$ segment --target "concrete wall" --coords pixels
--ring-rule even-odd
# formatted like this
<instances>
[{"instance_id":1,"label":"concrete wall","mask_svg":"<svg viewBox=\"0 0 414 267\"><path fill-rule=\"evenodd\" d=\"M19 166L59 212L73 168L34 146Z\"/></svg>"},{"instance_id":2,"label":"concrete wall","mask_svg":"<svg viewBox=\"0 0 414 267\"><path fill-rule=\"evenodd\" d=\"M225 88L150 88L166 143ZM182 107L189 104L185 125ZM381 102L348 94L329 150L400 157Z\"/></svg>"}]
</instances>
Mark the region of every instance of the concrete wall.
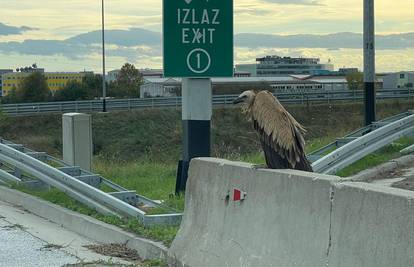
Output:
<instances>
[{"instance_id":1,"label":"concrete wall","mask_svg":"<svg viewBox=\"0 0 414 267\"><path fill-rule=\"evenodd\" d=\"M387 189L372 185L345 182L336 177L290 170L255 170L248 164L208 158L192 160L186 194L186 207L181 228L169 251L169 266L207 267L216 266L249 266L253 267L290 266L414 266L413 252L414 248L414 213L413 206L414 192L408 192L398 189ZM232 193L235 188L247 192L246 200L233 202Z\"/></svg>"}]
</instances>

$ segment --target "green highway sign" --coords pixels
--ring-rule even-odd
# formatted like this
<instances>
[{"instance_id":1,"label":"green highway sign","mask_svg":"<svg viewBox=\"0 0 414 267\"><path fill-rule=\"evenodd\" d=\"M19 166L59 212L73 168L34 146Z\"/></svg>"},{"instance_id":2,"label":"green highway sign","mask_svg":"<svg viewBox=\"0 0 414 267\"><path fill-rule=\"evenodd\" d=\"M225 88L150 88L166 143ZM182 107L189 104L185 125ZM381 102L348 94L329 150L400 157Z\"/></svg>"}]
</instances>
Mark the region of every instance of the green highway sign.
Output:
<instances>
[{"instance_id":1,"label":"green highway sign","mask_svg":"<svg viewBox=\"0 0 414 267\"><path fill-rule=\"evenodd\" d=\"M167 77L229 77L233 76L233 0L163 0L163 37L164 75Z\"/></svg>"}]
</instances>

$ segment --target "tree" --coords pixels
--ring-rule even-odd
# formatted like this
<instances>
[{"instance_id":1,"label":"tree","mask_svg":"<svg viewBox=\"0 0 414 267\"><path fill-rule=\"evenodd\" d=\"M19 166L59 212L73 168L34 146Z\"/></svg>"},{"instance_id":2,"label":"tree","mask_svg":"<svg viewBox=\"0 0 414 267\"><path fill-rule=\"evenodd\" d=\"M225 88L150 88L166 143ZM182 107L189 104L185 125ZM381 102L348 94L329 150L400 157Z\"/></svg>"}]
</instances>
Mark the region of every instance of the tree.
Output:
<instances>
[{"instance_id":1,"label":"tree","mask_svg":"<svg viewBox=\"0 0 414 267\"><path fill-rule=\"evenodd\" d=\"M84 87L84 88L87 92L87 97L88 99L92 99L100 97L102 97L102 77L101 75L93 74L88 74L82 79L82 83Z\"/></svg>"},{"instance_id":2,"label":"tree","mask_svg":"<svg viewBox=\"0 0 414 267\"><path fill-rule=\"evenodd\" d=\"M348 84L348 88L351 90L362 90L364 89L363 74L362 72L355 72L347 75L346 78Z\"/></svg>"},{"instance_id":3,"label":"tree","mask_svg":"<svg viewBox=\"0 0 414 267\"><path fill-rule=\"evenodd\" d=\"M350 73L346 75L346 79L350 90L363 90L363 73L359 72L353 72L355 73Z\"/></svg>"},{"instance_id":4,"label":"tree","mask_svg":"<svg viewBox=\"0 0 414 267\"><path fill-rule=\"evenodd\" d=\"M17 102L42 102L50 100L51 96L51 93L48 87L47 81L45 77L42 73L38 72L34 72L22 80L16 91L16 97Z\"/></svg>"},{"instance_id":5,"label":"tree","mask_svg":"<svg viewBox=\"0 0 414 267\"><path fill-rule=\"evenodd\" d=\"M139 97L139 89L143 82L143 78L140 72L135 67L135 66L129 63L125 63L122 67L119 73L116 81L110 84L109 88L109 92L111 96L118 97Z\"/></svg>"},{"instance_id":6,"label":"tree","mask_svg":"<svg viewBox=\"0 0 414 267\"><path fill-rule=\"evenodd\" d=\"M85 100L89 99L88 92L84 83L81 83L75 80L71 80L60 90L55 93L54 98L55 101L68 101Z\"/></svg>"}]
</instances>

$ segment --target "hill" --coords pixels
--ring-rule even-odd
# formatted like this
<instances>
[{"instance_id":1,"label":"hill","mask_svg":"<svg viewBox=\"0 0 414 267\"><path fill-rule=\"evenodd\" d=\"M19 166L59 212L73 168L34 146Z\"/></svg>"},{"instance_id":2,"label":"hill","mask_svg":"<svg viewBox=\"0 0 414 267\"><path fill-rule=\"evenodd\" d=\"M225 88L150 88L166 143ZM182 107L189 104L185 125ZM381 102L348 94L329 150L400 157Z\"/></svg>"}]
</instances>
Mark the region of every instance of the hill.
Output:
<instances>
[{"instance_id":1,"label":"hill","mask_svg":"<svg viewBox=\"0 0 414 267\"><path fill-rule=\"evenodd\" d=\"M119 161L126 162L140 160L148 160L162 162L174 162L180 158L181 152L181 111L176 109L154 109L130 112L98 113L93 114L93 132L94 150L97 157L104 160ZM309 129L306 138L314 146L320 145L343 135L362 126L363 116L361 103L342 103L338 104L312 105L308 106L290 105L286 107L302 125ZM251 154L257 154L260 148L256 135L250 124L241 113L239 108L216 108L214 112L212 123L212 133L213 155L218 157L235 158ZM21 143L39 151L45 151L61 158L62 141L61 124L61 115L45 115L47 116L23 117L8 117L2 116L0 120L0 135L4 138L17 143ZM404 101L395 101L379 102L377 108L379 117L382 118L408 110L413 106L414 100L406 100Z\"/></svg>"}]
</instances>

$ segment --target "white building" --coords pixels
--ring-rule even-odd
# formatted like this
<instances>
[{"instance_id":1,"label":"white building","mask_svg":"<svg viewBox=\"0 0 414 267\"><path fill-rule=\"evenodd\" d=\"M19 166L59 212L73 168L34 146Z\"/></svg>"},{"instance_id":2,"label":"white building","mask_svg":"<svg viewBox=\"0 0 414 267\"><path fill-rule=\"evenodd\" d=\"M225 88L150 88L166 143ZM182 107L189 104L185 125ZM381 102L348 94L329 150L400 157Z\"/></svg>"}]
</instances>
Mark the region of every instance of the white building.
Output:
<instances>
[{"instance_id":1,"label":"white building","mask_svg":"<svg viewBox=\"0 0 414 267\"><path fill-rule=\"evenodd\" d=\"M383 77L383 88L386 89L410 88L414 88L414 72L410 72L404 71L406 72L400 72L389 74Z\"/></svg>"},{"instance_id":2,"label":"white building","mask_svg":"<svg viewBox=\"0 0 414 267\"><path fill-rule=\"evenodd\" d=\"M254 89L261 85L269 86L276 93L287 93L300 92L312 90L317 91L321 91L325 90L329 91L348 90L348 84L344 76L320 76L298 75L290 75L292 76L276 77L243 77L221 78L212 78L212 83L213 87L222 86L236 87L245 88L251 86L251 89ZM168 97L177 96L181 90L181 78L146 78L143 85L140 88L140 94L142 98L151 97Z\"/></svg>"}]
</instances>

